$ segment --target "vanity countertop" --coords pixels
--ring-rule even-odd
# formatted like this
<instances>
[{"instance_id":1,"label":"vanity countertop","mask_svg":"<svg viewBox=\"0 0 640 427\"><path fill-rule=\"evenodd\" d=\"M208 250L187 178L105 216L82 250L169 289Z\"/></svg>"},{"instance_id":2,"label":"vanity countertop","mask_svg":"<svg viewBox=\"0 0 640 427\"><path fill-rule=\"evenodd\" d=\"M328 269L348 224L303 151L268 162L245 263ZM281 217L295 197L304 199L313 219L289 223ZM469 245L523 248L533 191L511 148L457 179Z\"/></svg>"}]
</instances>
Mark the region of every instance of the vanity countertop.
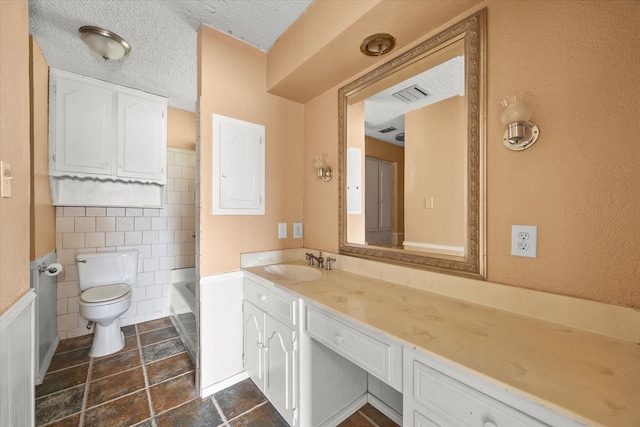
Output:
<instances>
[{"instance_id":1,"label":"vanity countertop","mask_svg":"<svg viewBox=\"0 0 640 427\"><path fill-rule=\"evenodd\" d=\"M349 318L397 339L409 345L441 357L462 368L476 373L545 406L588 425L627 426L640 426L640 345L467 302L339 270L322 271L322 279L306 282L296 282L269 274L261 267L250 267L243 270L263 278L308 300L315 302Z\"/></svg>"}]
</instances>

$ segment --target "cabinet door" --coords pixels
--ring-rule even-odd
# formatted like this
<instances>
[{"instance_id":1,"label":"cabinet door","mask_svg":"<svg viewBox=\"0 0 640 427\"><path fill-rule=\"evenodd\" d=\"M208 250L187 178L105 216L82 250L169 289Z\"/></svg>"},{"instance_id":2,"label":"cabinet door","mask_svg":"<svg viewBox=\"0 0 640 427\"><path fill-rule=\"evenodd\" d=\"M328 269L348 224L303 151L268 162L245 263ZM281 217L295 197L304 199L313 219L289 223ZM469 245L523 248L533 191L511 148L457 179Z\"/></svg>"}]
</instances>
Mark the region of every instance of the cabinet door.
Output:
<instances>
[{"instance_id":1,"label":"cabinet door","mask_svg":"<svg viewBox=\"0 0 640 427\"><path fill-rule=\"evenodd\" d=\"M61 78L56 78L52 95L55 99L55 108L51 109L54 140L54 146L51 151L55 153L54 164L54 172L68 172L98 175L113 175L114 165L112 137L113 127L113 102L112 91L104 88Z\"/></svg>"},{"instance_id":2,"label":"cabinet door","mask_svg":"<svg viewBox=\"0 0 640 427\"><path fill-rule=\"evenodd\" d=\"M265 337L266 341L265 358L265 394L274 406L291 426L293 423L293 412L295 404L295 400L294 377L295 373L294 366L294 343L295 335L293 331L266 314L265 319Z\"/></svg>"},{"instance_id":3,"label":"cabinet door","mask_svg":"<svg viewBox=\"0 0 640 427\"><path fill-rule=\"evenodd\" d=\"M252 304L245 301L244 306L244 361L245 369L251 378L262 391L264 391L264 360L263 356L264 350L263 342L264 336L264 313Z\"/></svg>"},{"instance_id":4,"label":"cabinet door","mask_svg":"<svg viewBox=\"0 0 640 427\"><path fill-rule=\"evenodd\" d=\"M118 177L148 180L164 183L164 175L163 171L166 157L165 105L160 103L118 92L117 97L118 124L117 151L117 169L116 173Z\"/></svg>"}]
</instances>

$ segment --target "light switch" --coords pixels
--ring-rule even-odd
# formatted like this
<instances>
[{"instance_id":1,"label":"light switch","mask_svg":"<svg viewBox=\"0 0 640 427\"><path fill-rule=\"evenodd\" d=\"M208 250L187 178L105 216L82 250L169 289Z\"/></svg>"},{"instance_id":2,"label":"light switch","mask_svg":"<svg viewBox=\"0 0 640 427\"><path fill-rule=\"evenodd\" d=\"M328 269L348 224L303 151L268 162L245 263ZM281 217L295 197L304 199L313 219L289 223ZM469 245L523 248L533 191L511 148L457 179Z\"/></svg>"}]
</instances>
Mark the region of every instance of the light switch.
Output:
<instances>
[{"instance_id":1,"label":"light switch","mask_svg":"<svg viewBox=\"0 0 640 427\"><path fill-rule=\"evenodd\" d=\"M303 237L303 224L301 223L293 223L293 237L294 239L298 239Z\"/></svg>"},{"instance_id":2,"label":"light switch","mask_svg":"<svg viewBox=\"0 0 640 427\"><path fill-rule=\"evenodd\" d=\"M287 238L287 223L278 223L278 238L280 239Z\"/></svg>"},{"instance_id":3,"label":"light switch","mask_svg":"<svg viewBox=\"0 0 640 427\"><path fill-rule=\"evenodd\" d=\"M11 166L5 162L0 161L0 181L1 179L0 188L0 197L7 198L12 197L12 178L13 180Z\"/></svg>"}]
</instances>

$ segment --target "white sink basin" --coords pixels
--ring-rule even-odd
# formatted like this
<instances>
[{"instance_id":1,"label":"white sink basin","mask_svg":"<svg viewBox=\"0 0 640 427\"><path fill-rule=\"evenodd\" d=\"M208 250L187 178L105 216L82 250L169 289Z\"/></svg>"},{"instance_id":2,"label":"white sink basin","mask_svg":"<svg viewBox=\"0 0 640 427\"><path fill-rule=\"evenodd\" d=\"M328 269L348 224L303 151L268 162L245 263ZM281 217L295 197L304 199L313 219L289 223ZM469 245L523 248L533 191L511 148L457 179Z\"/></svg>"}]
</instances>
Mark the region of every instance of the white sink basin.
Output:
<instances>
[{"instance_id":1,"label":"white sink basin","mask_svg":"<svg viewBox=\"0 0 640 427\"><path fill-rule=\"evenodd\" d=\"M269 265L264 268L265 271L270 274L294 281L311 281L316 280L322 277L322 272L317 268L307 266L283 264L278 264L276 265Z\"/></svg>"}]
</instances>

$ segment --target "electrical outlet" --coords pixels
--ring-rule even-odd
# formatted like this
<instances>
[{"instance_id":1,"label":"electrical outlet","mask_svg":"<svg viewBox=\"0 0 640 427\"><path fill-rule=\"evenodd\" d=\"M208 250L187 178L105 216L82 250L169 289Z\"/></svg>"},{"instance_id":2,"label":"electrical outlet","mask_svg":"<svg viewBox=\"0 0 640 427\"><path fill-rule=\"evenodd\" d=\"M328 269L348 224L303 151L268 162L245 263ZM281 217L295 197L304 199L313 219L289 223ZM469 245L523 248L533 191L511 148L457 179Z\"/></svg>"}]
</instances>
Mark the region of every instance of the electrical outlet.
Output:
<instances>
[{"instance_id":1,"label":"electrical outlet","mask_svg":"<svg viewBox=\"0 0 640 427\"><path fill-rule=\"evenodd\" d=\"M511 252L512 256L518 256L536 258L537 256L537 226L512 225Z\"/></svg>"}]
</instances>

